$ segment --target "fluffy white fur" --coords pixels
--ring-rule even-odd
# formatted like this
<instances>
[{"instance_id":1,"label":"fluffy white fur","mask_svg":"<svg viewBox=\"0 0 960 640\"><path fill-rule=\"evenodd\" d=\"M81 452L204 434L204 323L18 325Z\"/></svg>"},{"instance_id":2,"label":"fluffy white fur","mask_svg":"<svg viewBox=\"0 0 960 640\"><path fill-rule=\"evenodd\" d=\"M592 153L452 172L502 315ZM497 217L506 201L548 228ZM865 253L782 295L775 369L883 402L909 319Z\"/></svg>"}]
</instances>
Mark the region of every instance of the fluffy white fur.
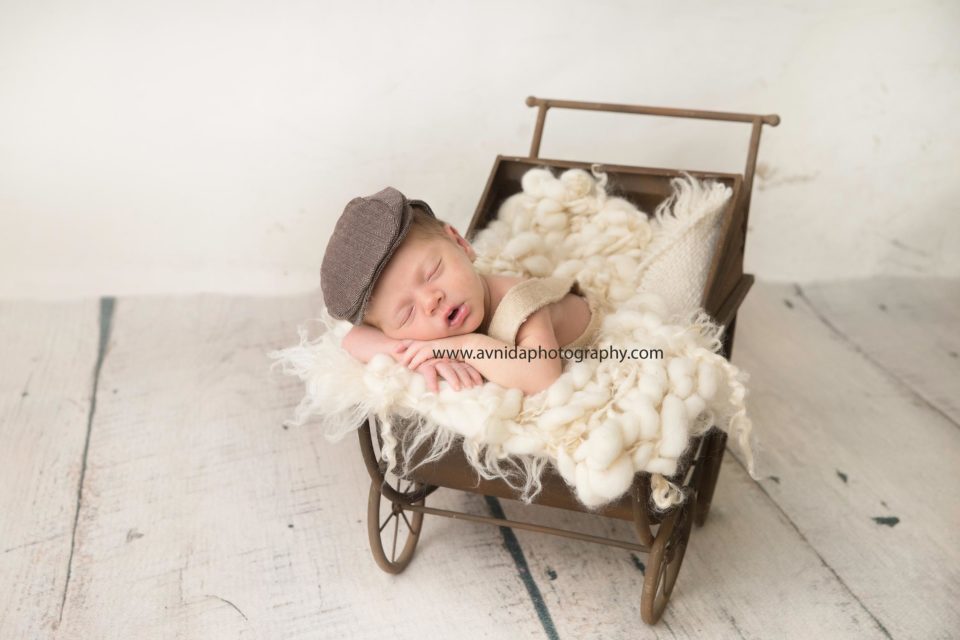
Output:
<instances>
[{"instance_id":1,"label":"fluffy white fur","mask_svg":"<svg viewBox=\"0 0 960 640\"><path fill-rule=\"evenodd\" d=\"M476 266L482 272L529 276L559 275L576 277L584 288L608 303L597 347L663 349L664 360L566 361L562 376L544 392L531 396L491 383L456 392L443 382L439 393L428 393L423 377L381 354L364 366L339 346L350 325L322 313L325 330L312 341L301 328L299 346L270 354L289 372L305 382L306 394L296 410L294 422L300 425L315 415L323 418L329 440L338 440L371 417L377 417L385 444L384 455L391 468L397 464L397 446L401 448L405 474L415 451L426 453L420 464L437 459L459 441L472 467L484 478L503 478L528 502L541 490L540 476L549 461L587 507L598 507L623 495L639 471L650 472L655 504L663 510L683 500L682 492L668 480L690 439L715 425L734 434L755 478L750 424L744 405L746 376L718 354L721 330L703 313L692 309L680 320L659 295L637 287L663 249L699 221L717 213L730 197L730 189L716 183L702 184L690 177L672 182L676 193L658 208L651 220L628 201L605 194L606 175L570 169L558 178L545 169L533 169L522 178L523 191L504 202L497 218L475 238Z\"/></svg>"}]
</instances>

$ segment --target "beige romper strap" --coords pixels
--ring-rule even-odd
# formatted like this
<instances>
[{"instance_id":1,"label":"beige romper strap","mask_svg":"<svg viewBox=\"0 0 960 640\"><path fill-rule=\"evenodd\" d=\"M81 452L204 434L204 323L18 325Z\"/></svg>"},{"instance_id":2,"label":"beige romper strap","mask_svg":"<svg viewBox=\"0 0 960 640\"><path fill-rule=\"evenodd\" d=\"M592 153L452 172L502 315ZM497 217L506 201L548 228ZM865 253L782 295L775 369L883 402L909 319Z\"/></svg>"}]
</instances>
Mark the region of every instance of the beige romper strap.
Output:
<instances>
[{"instance_id":1,"label":"beige romper strap","mask_svg":"<svg viewBox=\"0 0 960 640\"><path fill-rule=\"evenodd\" d=\"M523 281L515 285L506 292L495 311L486 334L510 345L515 345L516 336L520 327L530 315L545 306L563 299L576 282L574 278L534 278Z\"/></svg>"}]
</instances>

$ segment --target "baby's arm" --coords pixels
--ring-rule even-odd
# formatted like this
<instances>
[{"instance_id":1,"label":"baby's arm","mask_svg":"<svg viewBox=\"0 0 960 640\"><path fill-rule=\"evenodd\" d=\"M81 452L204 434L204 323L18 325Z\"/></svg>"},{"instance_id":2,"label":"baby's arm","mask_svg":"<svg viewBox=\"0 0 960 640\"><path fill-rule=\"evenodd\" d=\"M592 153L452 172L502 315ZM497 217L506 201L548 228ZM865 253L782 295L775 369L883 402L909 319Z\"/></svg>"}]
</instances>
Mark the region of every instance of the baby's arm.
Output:
<instances>
[{"instance_id":1,"label":"baby's arm","mask_svg":"<svg viewBox=\"0 0 960 640\"><path fill-rule=\"evenodd\" d=\"M395 347L399 344L399 340L389 338L378 329L365 325L353 326L342 340L341 346L361 362L368 363L376 354L383 353L393 356Z\"/></svg>"},{"instance_id":2,"label":"baby's arm","mask_svg":"<svg viewBox=\"0 0 960 640\"><path fill-rule=\"evenodd\" d=\"M352 327L342 340L341 346L357 359L367 364L378 353L384 353L399 361L400 357L396 348L402 341L390 338L374 327L361 325ZM428 389L435 392L439 390L438 384L439 378L443 378L456 390L467 388L482 384L482 378L475 369L464 363L443 359L432 359L424 362L414 369L426 379Z\"/></svg>"},{"instance_id":3,"label":"baby's arm","mask_svg":"<svg viewBox=\"0 0 960 640\"><path fill-rule=\"evenodd\" d=\"M511 345L486 335L474 333L439 340L422 342L400 341L411 346L400 352L404 354L400 361L413 368L432 357L434 351L461 349L469 353L458 359L472 366L486 378L502 386L518 388L527 394L534 394L550 386L562 373L562 359L534 358L529 362L491 356L493 349L508 350ZM516 347L529 350L541 347L546 351L559 348L548 310L544 308L529 316L517 333ZM477 358L481 349L487 356Z\"/></svg>"}]
</instances>

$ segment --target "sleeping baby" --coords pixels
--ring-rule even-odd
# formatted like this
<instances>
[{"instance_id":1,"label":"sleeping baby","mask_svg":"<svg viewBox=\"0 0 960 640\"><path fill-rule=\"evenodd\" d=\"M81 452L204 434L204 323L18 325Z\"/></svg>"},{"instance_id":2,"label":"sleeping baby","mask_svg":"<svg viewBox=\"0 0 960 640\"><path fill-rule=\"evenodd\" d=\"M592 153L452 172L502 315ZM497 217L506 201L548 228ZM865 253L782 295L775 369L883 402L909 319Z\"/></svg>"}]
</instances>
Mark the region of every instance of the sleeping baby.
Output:
<instances>
[{"instance_id":1,"label":"sleeping baby","mask_svg":"<svg viewBox=\"0 0 960 640\"><path fill-rule=\"evenodd\" d=\"M602 314L600 304L590 296L585 297L573 278L523 278L479 273L472 264L476 255L471 245L451 225L438 220L426 202L408 199L390 186L373 195L351 199L337 223L326 250L321 271L321 287L328 312L337 319L346 320L355 325L341 342L346 351L364 363L382 352L425 377L430 390L437 391L440 378L457 390L482 384L484 378L505 387L518 388L529 395L545 389L561 375L562 362L557 351L560 347L575 349L590 346L596 338ZM541 357L518 359L505 357L511 347L536 351Z\"/></svg>"}]
</instances>

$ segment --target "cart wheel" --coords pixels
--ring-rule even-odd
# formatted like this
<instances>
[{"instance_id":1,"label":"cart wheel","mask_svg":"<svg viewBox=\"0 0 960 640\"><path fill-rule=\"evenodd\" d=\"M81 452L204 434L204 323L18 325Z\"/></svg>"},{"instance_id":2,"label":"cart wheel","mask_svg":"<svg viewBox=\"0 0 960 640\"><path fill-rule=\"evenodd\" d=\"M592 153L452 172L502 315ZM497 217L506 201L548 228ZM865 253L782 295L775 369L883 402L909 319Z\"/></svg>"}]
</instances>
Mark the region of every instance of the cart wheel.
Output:
<instances>
[{"instance_id":1,"label":"cart wheel","mask_svg":"<svg viewBox=\"0 0 960 640\"><path fill-rule=\"evenodd\" d=\"M379 567L388 573L397 574L403 571L412 559L422 529L423 513L411 511L398 502L392 502L384 498L381 493L379 483L371 482L368 505L368 534L371 551ZM421 488L419 484L397 479L392 481L388 478L384 482L389 482L393 488L402 494L410 494L418 492ZM425 500L421 500L413 504L423 505Z\"/></svg>"},{"instance_id":2,"label":"cart wheel","mask_svg":"<svg viewBox=\"0 0 960 640\"><path fill-rule=\"evenodd\" d=\"M641 618L648 624L654 624L660 619L672 592L685 552L691 529L696 501L696 493L687 496L683 503L661 523L652 547L648 555L641 601Z\"/></svg>"},{"instance_id":3,"label":"cart wheel","mask_svg":"<svg viewBox=\"0 0 960 640\"><path fill-rule=\"evenodd\" d=\"M695 483L698 495L694 520L698 527L704 524L709 513L725 450L727 434L721 431L716 431L708 435L702 459L697 464L703 465L698 482Z\"/></svg>"}]
</instances>

